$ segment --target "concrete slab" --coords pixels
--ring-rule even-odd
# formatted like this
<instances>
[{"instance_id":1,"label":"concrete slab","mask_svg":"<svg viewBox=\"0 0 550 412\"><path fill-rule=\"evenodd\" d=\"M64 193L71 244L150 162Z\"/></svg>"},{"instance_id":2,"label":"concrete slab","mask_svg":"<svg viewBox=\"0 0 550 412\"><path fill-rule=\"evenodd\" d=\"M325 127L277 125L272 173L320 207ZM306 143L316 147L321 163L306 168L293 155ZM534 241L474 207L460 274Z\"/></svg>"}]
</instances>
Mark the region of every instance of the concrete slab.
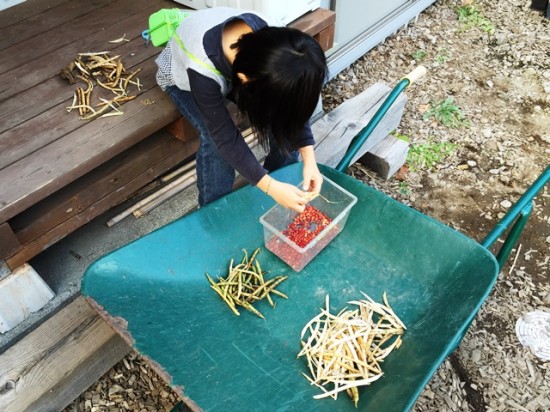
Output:
<instances>
[{"instance_id":1,"label":"concrete slab","mask_svg":"<svg viewBox=\"0 0 550 412\"><path fill-rule=\"evenodd\" d=\"M12 329L27 318L32 313L36 312L46 305L48 301L54 297L54 293L44 281L29 264L25 263L8 275L0 279L0 333L2 334Z\"/></svg>"}]
</instances>

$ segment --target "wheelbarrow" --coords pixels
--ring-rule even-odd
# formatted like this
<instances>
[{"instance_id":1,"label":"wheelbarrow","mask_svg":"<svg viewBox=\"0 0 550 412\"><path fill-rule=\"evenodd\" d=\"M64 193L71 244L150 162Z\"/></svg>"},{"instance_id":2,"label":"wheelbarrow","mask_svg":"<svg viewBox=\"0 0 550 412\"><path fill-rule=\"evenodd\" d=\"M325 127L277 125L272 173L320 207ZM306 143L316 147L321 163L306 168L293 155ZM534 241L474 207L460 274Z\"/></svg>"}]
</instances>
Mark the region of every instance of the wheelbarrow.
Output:
<instances>
[{"instance_id":1,"label":"wheelbarrow","mask_svg":"<svg viewBox=\"0 0 550 412\"><path fill-rule=\"evenodd\" d=\"M295 273L282 261L265 248L263 230L258 220L274 203L257 188L247 186L185 216L97 260L87 270L82 281L82 293L105 318L166 380L179 393L189 409L213 411L357 411L351 400L344 394L336 399L313 399L321 392L301 375L307 371L306 361L296 356L300 349L300 333L304 325L317 314L329 294L332 314L339 311L350 301L362 298L361 291L380 301L384 291L394 310L407 327L401 347L384 360L382 379L359 389L360 399L358 409L366 411L402 411L410 409L438 367L459 343L494 285L499 272L525 225L534 197L550 179L550 167L545 171L480 244L476 241L344 174L355 149L365 140L398 93L411 83L406 77L396 86L371 121L358 136L336 169L320 166L321 173L357 197L357 204L351 209L344 230L299 273ZM245 311L237 318L211 289L205 275L225 276L229 259L240 259L243 249L252 250L260 247L258 258L272 276L284 274L290 276L278 289L288 295L288 300L278 300L274 309L265 302L258 302L257 308L265 315L265 320ZM301 179L301 166L296 164L274 172L275 179L298 184ZM490 249L507 230L508 235L496 258Z\"/></svg>"}]
</instances>

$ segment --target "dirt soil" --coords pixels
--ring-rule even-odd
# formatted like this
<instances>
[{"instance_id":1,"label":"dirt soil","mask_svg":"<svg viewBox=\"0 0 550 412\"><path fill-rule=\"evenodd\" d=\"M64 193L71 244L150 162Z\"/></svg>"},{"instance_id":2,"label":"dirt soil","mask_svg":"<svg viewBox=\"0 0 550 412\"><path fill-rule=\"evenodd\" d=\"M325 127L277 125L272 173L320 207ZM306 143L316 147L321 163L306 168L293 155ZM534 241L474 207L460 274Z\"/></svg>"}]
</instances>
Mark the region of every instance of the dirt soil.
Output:
<instances>
[{"instance_id":1,"label":"dirt soil","mask_svg":"<svg viewBox=\"0 0 550 412\"><path fill-rule=\"evenodd\" d=\"M409 171L402 170L397 179L383 181L362 165L356 164L350 170L355 177L478 241L484 238L550 162L550 20L542 18L540 13L530 9L530 2L516 0L498 1L440 1L423 13L416 23L403 30L366 55L327 87L328 103L336 105L348 96L348 89L361 88L364 82L394 82L418 64L426 65L428 76L405 91L409 99L398 133L409 138L412 151L418 152L421 159L428 160L435 150L452 147L429 168L429 161L412 163L409 156ZM550 363L543 361L519 343L515 330L517 319L533 310L550 311L550 199L548 185L535 200L532 216L520 240L501 272L496 285L458 349L440 368L417 402L414 411L550 411ZM445 126L429 114L436 104L450 98L463 116L457 127ZM478 18L459 22L459 9L469 5L478 9Z\"/></svg>"},{"instance_id":2,"label":"dirt soil","mask_svg":"<svg viewBox=\"0 0 550 412\"><path fill-rule=\"evenodd\" d=\"M324 110L328 111L377 82L393 85L420 63L429 71L423 79L406 90L408 100L403 118L397 133L410 141L411 153L408 164L393 178L385 182L360 163L349 168L353 176L478 241L482 240L550 162L550 21L531 8L529 0L477 1L441 0L420 15L418 19L389 38L327 84L323 92ZM521 238L501 271L496 285L455 353L443 363L417 401L414 411L550 411L550 362L541 360L519 342L515 330L517 320L532 310L550 311L550 189L548 185L535 200L532 216ZM177 398L134 352L132 353L68 407L66 411L147 411L170 410ZM445 118L460 113L457 127L446 126L428 114L435 113L436 103L450 99L449 111L439 113ZM471 5L478 13L466 20L459 21L459 12Z\"/></svg>"}]
</instances>

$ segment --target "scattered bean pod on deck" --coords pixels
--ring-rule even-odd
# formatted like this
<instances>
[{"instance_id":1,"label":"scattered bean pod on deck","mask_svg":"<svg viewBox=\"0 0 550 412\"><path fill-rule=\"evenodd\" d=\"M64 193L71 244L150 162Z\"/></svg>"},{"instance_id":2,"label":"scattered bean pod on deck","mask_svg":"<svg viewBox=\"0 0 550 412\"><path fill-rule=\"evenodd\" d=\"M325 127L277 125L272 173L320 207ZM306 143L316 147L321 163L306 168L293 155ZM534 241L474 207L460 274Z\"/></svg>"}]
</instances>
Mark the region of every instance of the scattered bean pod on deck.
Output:
<instances>
[{"instance_id":1,"label":"scattered bean pod on deck","mask_svg":"<svg viewBox=\"0 0 550 412\"><path fill-rule=\"evenodd\" d=\"M80 53L76 58L60 71L60 76L65 79L72 85L80 81L85 84L87 88L77 87L73 95L72 104L67 108L67 112L77 109L82 120L89 120L99 117L104 117L121 115L124 113L118 108L124 103L137 97L129 93L129 86L133 85L139 91L142 85L136 75L140 72L141 68L128 72L119 56L110 56L108 52L96 52L94 53ZM101 97L98 92L93 93L97 95L96 103L92 102L92 93L95 89L102 89L105 97Z\"/></svg>"}]
</instances>

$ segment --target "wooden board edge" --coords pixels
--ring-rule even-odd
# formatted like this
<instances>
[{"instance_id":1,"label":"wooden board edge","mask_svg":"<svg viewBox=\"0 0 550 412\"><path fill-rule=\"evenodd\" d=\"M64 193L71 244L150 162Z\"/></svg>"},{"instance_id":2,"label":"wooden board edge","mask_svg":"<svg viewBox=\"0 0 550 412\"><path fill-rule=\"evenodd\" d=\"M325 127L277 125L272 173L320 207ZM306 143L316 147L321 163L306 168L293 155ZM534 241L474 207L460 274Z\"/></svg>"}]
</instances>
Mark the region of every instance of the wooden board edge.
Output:
<instances>
[{"instance_id":1,"label":"wooden board edge","mask_svg":"<svg viewBox=\"0 0 550 412\"><path fill-rule=\"evenodd\" d=\"M80 294L78 296L0 355L0 364L5 371L1 378L3 386L9 379L13 384L12 390L0 392L0 410L9 410L13 412L32 410L40 412L45 411L60 410L73 399L121 359L131 348L117 336L111 327L105 323ZM64 394L59 399L56 394Z\"/></svg>"}]
</instances>

